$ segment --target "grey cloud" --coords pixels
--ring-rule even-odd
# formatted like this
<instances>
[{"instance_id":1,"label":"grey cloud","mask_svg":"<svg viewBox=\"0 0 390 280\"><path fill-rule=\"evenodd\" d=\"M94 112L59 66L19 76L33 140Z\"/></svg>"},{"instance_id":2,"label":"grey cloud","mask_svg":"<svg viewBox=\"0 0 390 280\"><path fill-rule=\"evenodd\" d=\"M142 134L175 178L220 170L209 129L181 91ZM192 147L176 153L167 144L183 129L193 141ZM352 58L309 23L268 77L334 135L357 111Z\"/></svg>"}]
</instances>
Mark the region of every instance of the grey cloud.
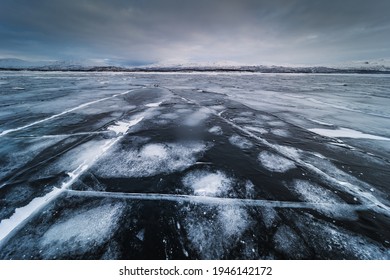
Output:
<instances>
[{"instance_id":1,"label":"grey cloud","mask_svg":"<svg viewBox=\"0 0 390 280\"><path fill-rule=\"evenodd\" d=\"M54 0L1 0L0 8L0 56L4 53L14 52L26 55L38 55L52 57L91 57L153 61L182 59L198 61L233 60L245 63L261 63L265 61L279 63L315 63L330 60L342 60L389 55L389 46L390 21L389 17L390 1L384 0L367 1L355 0L334 1L302 0L283 0L263 1L239 0L211 1L160 0L136 1L114 0L110 1L96 0L70 0L66 1Z\"/></svg>"}]
</instances>

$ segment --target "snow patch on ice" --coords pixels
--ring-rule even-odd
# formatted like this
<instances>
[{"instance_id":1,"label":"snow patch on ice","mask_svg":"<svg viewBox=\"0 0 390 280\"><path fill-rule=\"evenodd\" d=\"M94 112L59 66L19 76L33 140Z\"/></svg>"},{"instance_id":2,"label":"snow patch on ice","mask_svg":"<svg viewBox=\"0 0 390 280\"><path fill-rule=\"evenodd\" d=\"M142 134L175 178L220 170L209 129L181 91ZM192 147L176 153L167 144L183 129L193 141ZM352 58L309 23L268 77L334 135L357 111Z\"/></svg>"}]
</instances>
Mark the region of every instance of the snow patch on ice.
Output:
<instances>
[{"instance_id":1,"label":"snow patch on ice","mask_svg":"<svg viewBox=\"0 0 390 280\"><path fill-rule=\"evenodd\" d=\"M174 120L180 117L179 116L179 115L172 113L168 113L164 114L161 114L160 117L161 118L165 119Z\"/></svg>"},{"instance_id":2,"label":"snow patch on ice","mask_svg":"<svg viewBox=\"0 0 390 280\"><path fill-rule=\"evenodd\" d=\"M119 121L112 125L107 128L108 131L112 131L116 133L117 135L120 134L125 134L130 127L135 125L142 121L143 119L143 117L139 117L139 118L129 121Z\"/></svg>"},{"instance_id":3,"label":"snow patch on ice","mask_svg":"<svg viewBox=\"0 0 390 280\"><path fill-rule=\"evenodd\" d=\"M184 124L188 126L192 127L200 125L203 121L207 119L212 112L208 109L206 108L202 108L188 116L184 121Z\"/></svg>"},{"instance_id":4,"label":"snow patch on ice","mask_svg":"<svg viewBox=\"0 0 390 280\"><path fill-rule=\"evenodd\" d=\"M344 201L331 191L324 188L314 183L308 181L300 180L295 180L289 187L299 198L306 202L310 202L315 204L317 210L322 213L329 216L337 218L350 219L355 219L356 215L350 208L342 206L347 206Z\"/></svg>"},{"instance_id":5,"label":"snow patch on ice","mask_svg":"<svg viewBox=\"0 0 390 280\"><path fill-rule=\"evenodd\" d=\"M337 137L344 138L366 139L375 140L379 140L390 141L390 138L388 138L380 136L368 134L358 131L346 128L342 128L336 129L323 129L319 128L307 129L310 131L317 134L328 137L332 137L337 138Z\"/></svg>"},{"instance_id":6,"label":"snow patch on ice","mask_svg":"<svg viewBox=\"0 0 390 280\"><path fill-rule=\"evenodd\" d=\"M269 170L269 171L282 173L287 171L293 168L295 168L295 166L294 162L286 158L276 154L266 151L264 151L259 154L258 159L265 168Z\"/></svg>"},{"instance_id":7,"label":"snow patch on ice","mask_svg":"<svg viewBox=\"0 0 390 280\"><path fill-rule=\"evenodd\" d=\"M151 108L158 107L164 102L160 101L162 102L150 103L145 105L145 106Z\"/></svg>"},{"instance_id":8,"label":"snow patch on ice","mask_svg":"<svg viewBox=\"0 0 390 280\"><path fill-rule=\"evenodd\" d=\"M222 128L219 126L214 126L207 131L210 133L211 133L215 135L222 135L223 133Z\"/></svg>"},{"instance_id":9,"label":"snow patch on ice","mask_svg":"<svg viewBox=\"0 0 390 280\"><path fill-rule=\"evenodd\" d=\"M257 132L261 134L265 134L269 132L266 129L257 127L249 126L244 126L244 128L250 131Z\"/></svg>"},{"instance_id":10,"label":"snow patch on ice","mask_svg":"<svg viewBox=\"0 0 390 280\"><path fill-rule=\"evenodd\" d=\"M318 124L326 126L333 126L333 124L328 123L312 119L308 119L311 121Z\"/></svg>"},{"instance_id":11,"label":"snow patch on ice","mask_svg":"<svg viewBox=\"0 0 390 280\"><path fill-rule=\"evenodd\" d=\"M390 257L390 251L375 241L365 237L323 221L318 220L308 215L296 217L293 219L308 244L317 251L321 252L322 258L329 259L356 259L379 260L388 260Z\"/></svg>"},{"instance_id":12,"label":"snow patch on ice","mask_svg":"<svg viewBox=\"0 0 390 280\"><path fill-rule=\"evenodd\" d=\"M124 178L129 177L144 177L153 176L160 173L167 174L178 171L181 171L196 163L199 156L209 147L202 142L184 142L182 143L153 143L147 144L138 149L133 149L117 150L110 154L105 156L99 163L95 170L99 176L108 178L111 177L120 177Z\"/></svg>"},{"instance_id":13,"label":"snow patch on ice","mask_svg":"<svg viewBox=\"0 0 390 280\"><path fill-rule=\"evenodd\" d=\"M249 149L253 147L253 143L247 139L241 136L237 135L234 135L229 138L229 142L233 145L240 148L241 149Z\"/></svg>"},{"instance_id":14,"label":"snow patch on ice","mask_svg":"<svg viewBox=\"0 0 390 280\"><path fill-rule=\"evenodd\" d=\"M228 193L228 192L232 187L234 183L233 179L227 177L227 175L220 171L213 172L203 171L196 170L189 173L182 179L182 182L185 187L192 189L195 195L202 196L222 196Z\"/></svg>"},{"instance_id":15,"label":"snow patch on ice","mask_svg":"<svg viewBox=\"0 0 390 280\"><path fill-rule=\"evenodd\" d=\"M279 129L271 129L271 133L278 136L283 137L288 137L290 135L288 131L287 130Z\"/></svg>"},{"instance_id":16,"label":"snow patch on ice","mask_svg":"<svg viewBox=\"0 0 390 280\"><path fill-rule=\"evenodd\" d=\"M285 255L289 259L302 259L309 256L308 250L304 243L304 241L300 238L296 232L286 225L280 225L273 238L275 246L275 250L280 252Z\"/></svg>"},{"instance_id":17,"label":"snow patch on ice","mask_svg":"<svg viewBox=\"0 0 390 280\"><path fill-rule=\"evenodd\" d=\"M225 205L227 206L211 207L195 207L186 211L182 224L187 233L187 235L191 248L198 253L201 259L221 259L229 254L238 244L245 231L250 227L252 221L244 208L236 205ZM240 257L244 258L247 256L242 256Z\"/></svg>"},{"instance_id":18,"label":"snow patch on ice","mask_svg":"<svg viewBox=\"0 0 390 280\"><path fill-rule=\"evenodd\" d=\"M41 240L40 245L44 248L43 252L44 256L48 258L63 254L65 255L74 253L81 254L87 252L109 240L117 228L117 223L120 217L124 207L124 205L118 203L114 205L108 204L91 209L82 211L79 213L55 224L44 234Z\"/></svg>"}]
</instances>

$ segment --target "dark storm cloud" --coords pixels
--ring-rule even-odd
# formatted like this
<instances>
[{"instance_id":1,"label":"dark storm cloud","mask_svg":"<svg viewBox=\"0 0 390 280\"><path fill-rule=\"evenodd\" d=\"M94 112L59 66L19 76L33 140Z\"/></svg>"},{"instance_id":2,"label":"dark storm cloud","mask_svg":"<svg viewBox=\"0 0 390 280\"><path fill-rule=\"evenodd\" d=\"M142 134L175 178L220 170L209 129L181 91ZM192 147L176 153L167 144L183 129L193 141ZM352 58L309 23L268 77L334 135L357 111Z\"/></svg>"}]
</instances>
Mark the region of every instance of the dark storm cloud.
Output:
<instances>
[{"instance_id":1,"label":"dark storm cloud","mask_svg":"<svg viewBox=\"0 0 390 280\"><path fill-rule=\"evenodd\" d=\"M125 59L149 62L166 61L192 61L196 62L228 60L246 63L317 63L342 60L372 58L389 56L390 35L390 0L361 1L357 0L332 1L300 0L284 0L262 1L239 0L211 1L160 0L138 1L113 0L109 1L95 0L1 0L0 5L0 56L13 56L60 58L92 58Z\"/></svg>"}]
</instances>

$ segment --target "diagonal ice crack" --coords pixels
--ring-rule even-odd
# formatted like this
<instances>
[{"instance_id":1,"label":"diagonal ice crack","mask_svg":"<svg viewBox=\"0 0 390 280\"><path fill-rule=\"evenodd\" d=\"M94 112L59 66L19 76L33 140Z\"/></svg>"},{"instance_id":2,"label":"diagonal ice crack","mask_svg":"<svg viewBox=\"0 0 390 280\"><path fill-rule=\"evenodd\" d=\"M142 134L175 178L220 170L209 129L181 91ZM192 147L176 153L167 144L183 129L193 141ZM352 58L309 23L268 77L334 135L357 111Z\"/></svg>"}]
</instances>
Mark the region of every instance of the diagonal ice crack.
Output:
<instances>
[{"instance_id":1,"label":"diagonal ice crack","mask_svg":"<svg viewBox=\"0 0 390 280\"><path fill-rule=\"evenodd\" d=\"M12 132L19 131L32 126L51 120L61 116L77 110L81 109L90 105L98 103L107 100L123 95L127 94L131 92L131 90L124 92L107 97L92 101L85 103L75 107L62 112L43 119L33 122L23 126L11 129L5 130L0 133L0 137L1 137L8 134Z\"/></svg>"},{"instance_id":2,"label":"diagonal ice crack","mask_svg":"<svg viewBox=\"0 0 390 280\"><path fill-rule=\"evenodd\" d=\"M0 223L0 244L4 242L4 240L10 237L10 235L27 222L31 217L45 206L56 198L66 190L88 169L114 145L123 138L125 134L131 126L134 126L143 120L143 115L137 118L126 122L126 129L122 129L120 136L107 140L101 148L99 152L87 162L85 161L74 170L68 173L69 179L63 182L59 188L54 187L52 191L41 197L34 198L29 204L20 208L16 209L14 213L10 218L2 220ZM123 120L121 124L123 127Z\"/></svg>"}]
</instances>

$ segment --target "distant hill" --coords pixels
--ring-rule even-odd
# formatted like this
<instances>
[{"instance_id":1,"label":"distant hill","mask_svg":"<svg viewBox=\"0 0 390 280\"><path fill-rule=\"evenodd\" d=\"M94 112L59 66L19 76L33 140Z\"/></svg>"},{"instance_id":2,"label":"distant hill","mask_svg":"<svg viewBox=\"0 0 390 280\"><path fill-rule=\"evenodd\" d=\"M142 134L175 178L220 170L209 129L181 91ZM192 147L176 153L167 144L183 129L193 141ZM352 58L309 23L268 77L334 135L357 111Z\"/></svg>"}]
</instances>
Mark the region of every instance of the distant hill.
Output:
<instances>
[{"instance_id":1,"label":"distant hill","mask_svg":"<svg viewBox=\"0 0 390 280\"><path fill-rule=\"evenodd\" d=\"M341 64L324 66L302 66L298 67L292 66L282 66L270 65L272 66L259 65L245 66L241 65L215 64L215 63L206 65L194 64L166 65L154 65L133 67L129 67L110 65L94 65L86 62L78 61L39 61L32 62L14 58L8 58L6 59L0 59L0 70L13 70L50 71L78 71L123 72L240 72L263 73L346 73L375 74L379 73L386 74L390 74L390 60L382 59L383 60L363 61L353 62Z\"/></svg>"}]
</instances>

